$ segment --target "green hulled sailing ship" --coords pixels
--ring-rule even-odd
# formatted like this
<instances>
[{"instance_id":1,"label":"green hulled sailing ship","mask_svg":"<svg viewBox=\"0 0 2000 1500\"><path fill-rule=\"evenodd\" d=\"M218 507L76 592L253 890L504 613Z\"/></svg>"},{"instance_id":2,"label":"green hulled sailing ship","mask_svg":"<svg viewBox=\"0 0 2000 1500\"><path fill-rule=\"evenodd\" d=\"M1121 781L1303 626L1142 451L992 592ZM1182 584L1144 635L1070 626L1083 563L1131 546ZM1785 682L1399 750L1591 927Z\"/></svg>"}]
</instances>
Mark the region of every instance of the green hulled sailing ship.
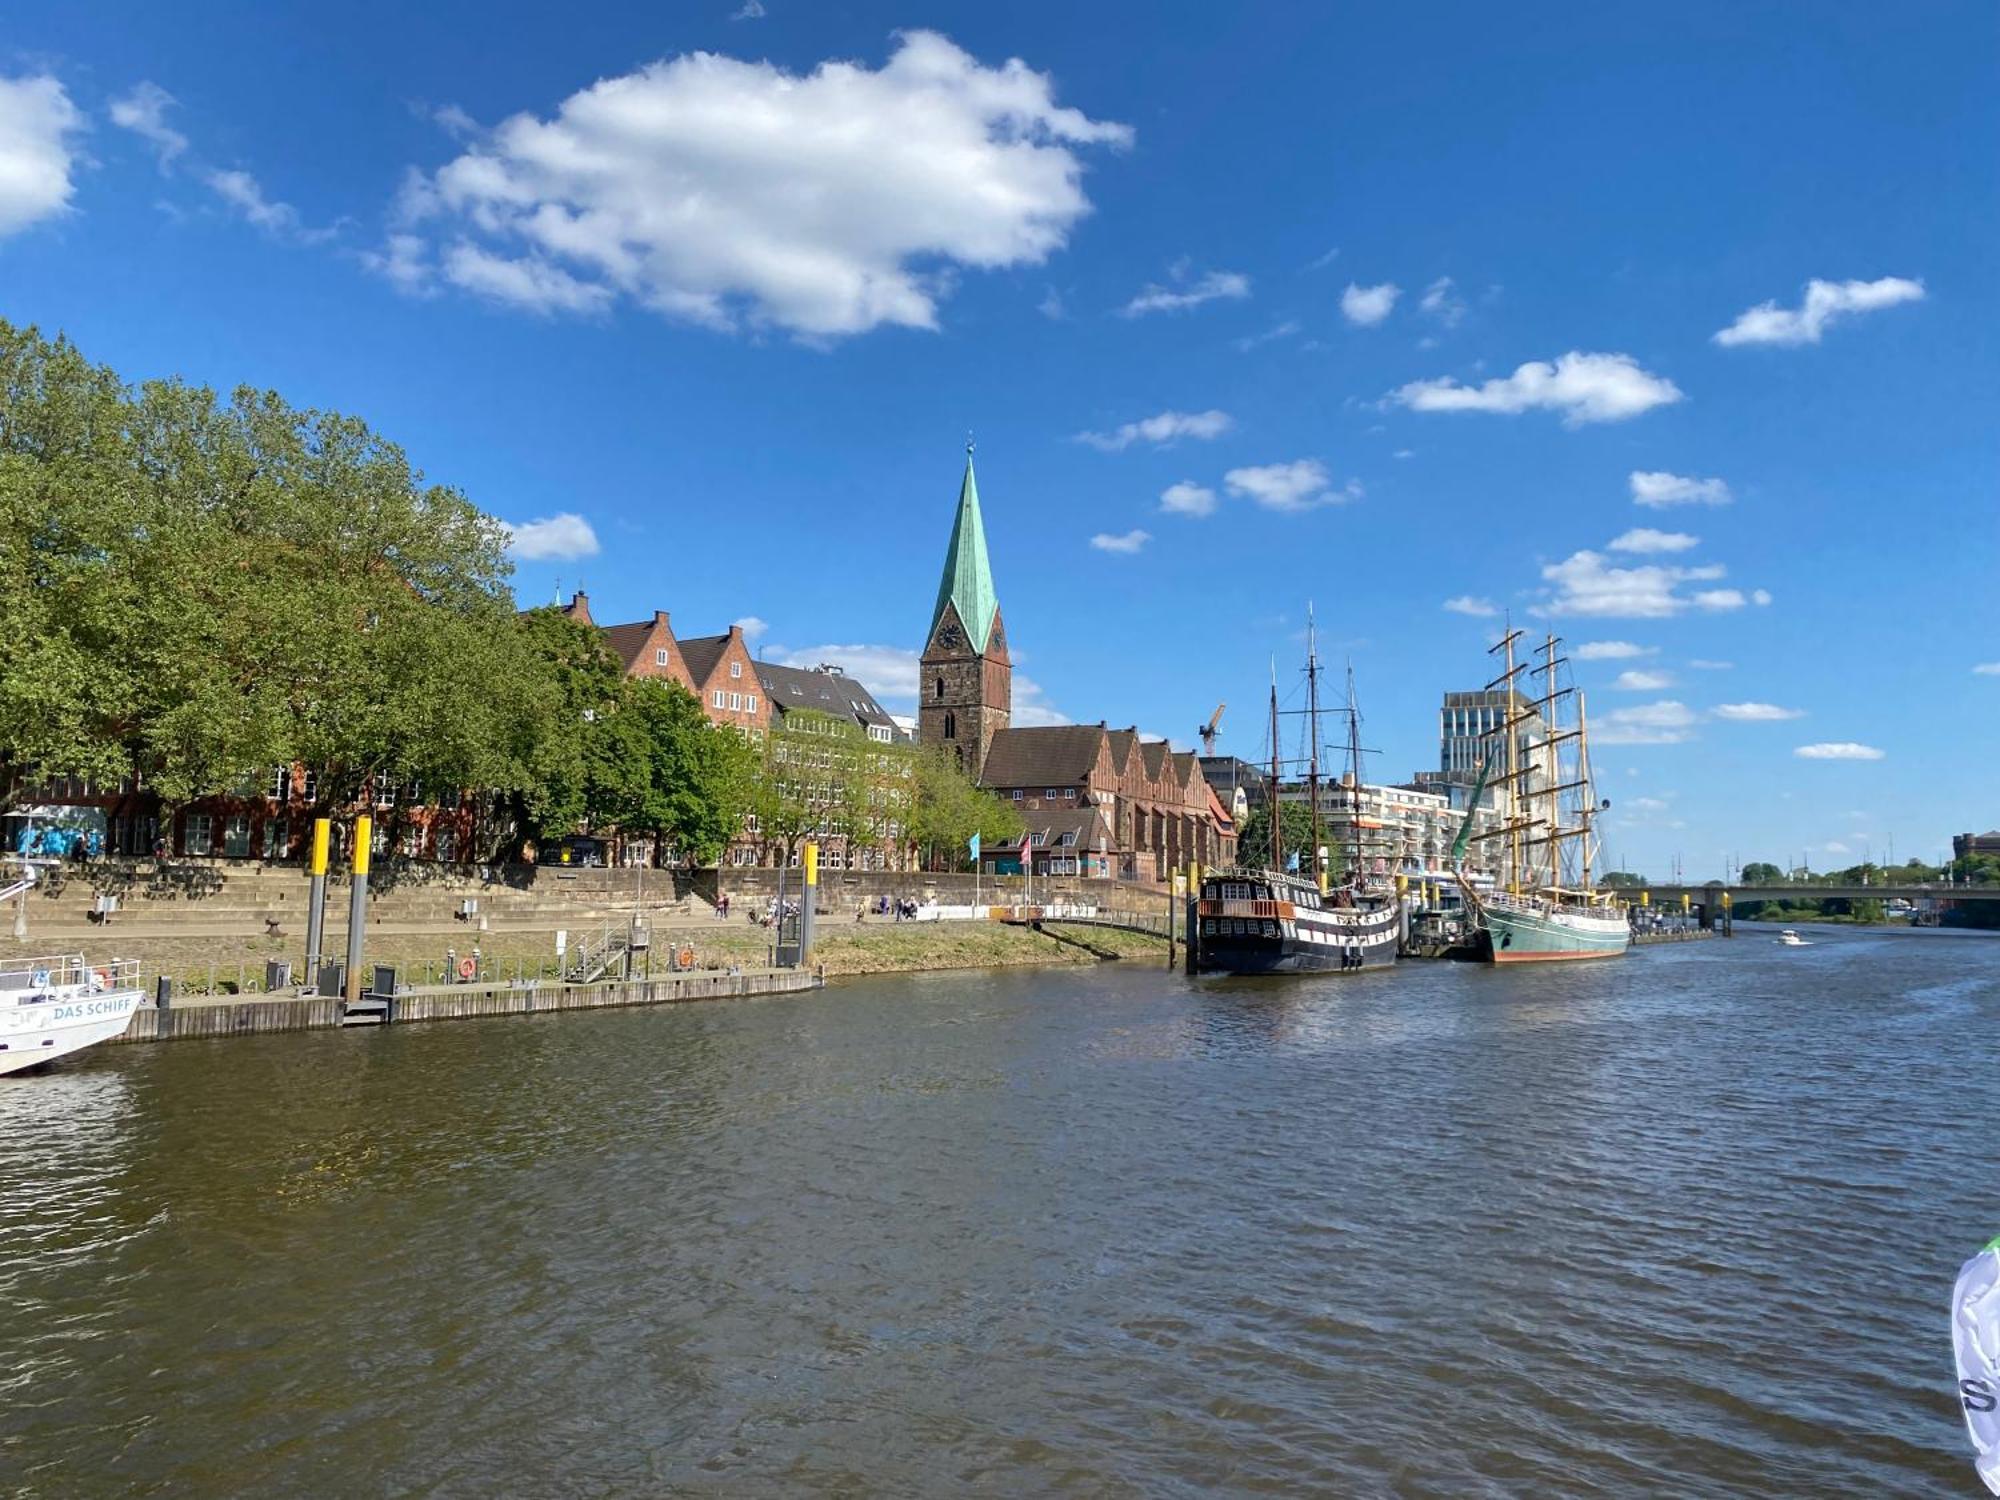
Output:
<instances>
[{"instance_id":1,"label":"green hulled sailing ship","mask_svg":"<svg viewBox=\"0 0 2000 1500\"><path fill-rule=\"evenodd\" d=\"M1471 917L1477 958L1497 964L1623 957L1631 942L1627 912L1609 893L1596 891L1591 870L1595 847L1594 818L1610 804L1598 802L1592 784L1582 694L1559 683L1560 640L1549 634L1539 664L1516 660L1516 646L1524 633L1512 628L1492 650L1503 656L1505 671L1487 687L1505 690L1507 706L1471 801L1475 810L1496 765L1505 771L1492 780L1505 821L1479 838L1503 842L1498 886L1482 891L1464 874L1463 863L1473 818L1470 809L1453 849L1453 867ZM1542 678L1540 696L1522 692L1518 680L1523 672ZM1573 720L1565 725L1563 709L1574 704Z\"/></svg>"}]
</instances>

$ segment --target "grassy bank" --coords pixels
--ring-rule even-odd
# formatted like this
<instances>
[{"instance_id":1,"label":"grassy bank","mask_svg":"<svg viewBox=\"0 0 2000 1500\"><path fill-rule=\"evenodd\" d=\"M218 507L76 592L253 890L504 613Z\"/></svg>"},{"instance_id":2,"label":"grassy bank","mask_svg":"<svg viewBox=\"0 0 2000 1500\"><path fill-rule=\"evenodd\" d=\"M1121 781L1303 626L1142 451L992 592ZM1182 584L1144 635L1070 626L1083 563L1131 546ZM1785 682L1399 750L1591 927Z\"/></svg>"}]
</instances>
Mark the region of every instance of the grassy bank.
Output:
<instances>
[{"instance_id":1,"label":"grassy bank","mask_svg":"<svg viewBox=\"0 0 2000 1500\"><path fill-rule=\"evenodd\" d=\"M1095 963L1092 954L1037 932L995 923L839 923L822 920L814 955L829 976L1045 964ZM297 936L224 939L141 937L121 940L115 928L76 945L93 961L138 959L147 988L156 974L168 973L181 993L261 993L266 960L288 959L303 978L303 939ZM483 975L489 978L554 978L557 961L548 935L467 932L454 937L370 935L365 957L369 965L393 965L404 983L438 982L443 976L447 947L466 957L477 941ZM747 922L734 922L671 935L673 946L689 945L701 967L764 964L771 933ZM1148 935L1092 927L1073 930L1092 947L1130 959L1165 964L1165 941ZM0 939L0 959L49 952L51 944ZM657 933L653 955L655 973L668 963L668 933Z\"/></svg>"}]
</instances>

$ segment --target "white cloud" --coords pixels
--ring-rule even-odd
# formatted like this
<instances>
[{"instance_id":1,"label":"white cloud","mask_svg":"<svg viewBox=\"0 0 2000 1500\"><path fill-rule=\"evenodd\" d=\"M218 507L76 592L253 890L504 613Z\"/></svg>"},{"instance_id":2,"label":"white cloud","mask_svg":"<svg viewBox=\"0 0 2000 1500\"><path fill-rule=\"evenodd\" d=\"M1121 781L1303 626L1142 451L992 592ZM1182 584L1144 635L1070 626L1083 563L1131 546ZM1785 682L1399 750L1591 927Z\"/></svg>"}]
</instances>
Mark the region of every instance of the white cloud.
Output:
<instances>
[{"instance_id":1,"label":"white cloud","mask_svg":"<svg viewBox=\"0 0 2000 1500\"><path fill-rule=\"evenodd\" d=\"M1274 325L1263 333L1242 337L1233 341L1235 348L1240 352L1246 353L1264 344L1294 336L1301 331L1302 325L1297 321L1288 319Z\"/></svg>"},{"instance_id":2,"label":"white cloud","mask_svg":"<svg viewBox=\"0 0 2000 1500\"><path fill-rule=\"evenodd\" d=\"M1669 673L1662 671L1640 670L1627 670L1620 673L1613 683L1614 689L1625 691L1659 691L1672 686L1674 680Z\"/></svg>"},{"instance_id":3,"label":"white cloud","mask_svg":"<svg viewBox=\"0 0 2000 1500\"><path fill-rule=\"evenodd\" d=\"M1708 659L1691 659L1687 664L1691 669L1717 671L1732 670L1734 665L1732 662Z\"/></svg>"},{"instance_id":4,"label":"white cloud","mask_svg":"<svg viewBox=\"0 0 2000 1500\"><path fill-rule=\"evenodd\" d=\"M1847 845L1838 841L1829 841L1822 846L1824 852L1843 855L1851 852Z\"/></svg>"},{"instance_id":5,"label":"white cloud","mask_svg":"<svg viewBox=\"0 0 2000 1500\"><path fill-rule=\"evenodd\" d=\"M1751 602L1759 607L1768 606L1773 602L1773 595L1767 590L1758 588L1751 591Z\"/></svg>"},{"instance_id":6,"label":"white cloud","mask_svg":"<svg viewBox=\"0 0 2000 1500\"><path fill-rule=\"evenodd\" d=\"M1442 608L1446 611L1478 618L1494 617L1499 613L1498 607L1488 600L1476 596L1462 595L1444 601Z\"/></svg>"},{"instance_id":7,"label":"white cloud","mask_svg":"<svg viewBox=\"0 0 2000 1500\"><path fill-rule=\"evenodd\" d=\"M463 289L486 298L540 314L602 312L610 303L614 293L600 284L580 280L556 264L536 255L515 259L494 255L470 242L460 241L445 249L442 266L444 278Z\"/></svg>"},{"instance_id":8,"label":"white cloud","mask_svg":"<svg viewBox=\"0 0 2000 1500\"><path fill-rule=\"evenodd\" d=\"M460 106L454 103L448 103L437 107L430 112L430 118L448 134L458 139L466 139L479 135L482 129L476 120Z\"/></svg>"},{"instance_id":9,"label":"white cloud","mask_svg":"<svg viewBox=\"0 0 2000 1500\"><path fill-rule=\"evenodd\" d=\"M1067 317L1067 311L1062 294L1057 288L1050 286L1045 289L1044 297L1037 303L1037 311L1052 321L1062 321Z\"/></svg>"},{"instance_id":10,"label":"white cloud","mask_svg":"<svg viewBox=\"0 0 2000 1500\"><path fill-rule=\"evenodd\" d=\"M1217 506L1217 498L1213 489L1188 481L1180 481L1168 487L1160 496L1160 509L1164 512L1199 518L1213 514Z\"/></svg>"},{"instance_id":11,"label":"white cloud","mask_svg":"<svg viewBox=\"0 0 2000 1500\"><path fill-rule=\"evenodd\" d=\"M1191 413L1169 410L1141 420L1123 424L1111 432L1080 432L1074 440L1108 452L1121 451L1135 442L1145 442L1157 447L1167 446L1182 438L1212 440L1231 429L1232 420L1228 413L1212 409L1204 412Z\"/></svg>"},{"instance_id":12,"label":"white cloud","mask_svg":"<svg viewBox=\"0 0 2000 1500\"><path fill-rule=\"evenodd\" d=\"M1170 285L1150 283L1120 311L1124 317L1135 317L1158 311L1176 312L1217 300L1242 300L1250 295L1249 277L1233 272L1209 272L1194 280L1188 280L1185 267L1177 267Z\"/></svg>"},{"instance_id":13,"label":"white cloud","mask_svg":"<svg viewBox=\"0 0 2000 1500\"><path fill-rule=\"evenodd\" d=\"M1127 555L1139 552L1151 538L1149 533L1142 529L1135 528L1120 534L1097 533L1090 540L1090 546L1094 549L1110 553Z\"/></svg>"},{"instance_id":14,"label":"white cloud","mask_svg":"<svg viewBox=\"0 0 2000 1500\"><path fill-rule=\"evenodd\" d=\"M1660 813L1668 810L1671 804L1663 799L1646 796L1640 796L1624 800L1621 805L1623 809L1644 814Z\"/></svg>"},{"instance_id":15,"label":"white cloud","mask_svg":"<svg viewBox=\"0 0 2000 1500\"><path fill-rule=\"evenodd\" d=\"M1594 719L1590 729L1593 742L1604 745L1675 744L1689 739L1698 716L1684 704L1674 700L1661 700L1651 704L1613 710Z\"/></svg>"},{"instance_id":16,"label":"white cloud","mask_svg":"<svg viewBox=\"0 0 2000 1500\"><path fill-rule=\"evenodd\" d=\"M1712 716L1726 721L1747 722L1772 722L1794 720L1805 716L1805 710L1783 707L1768 703L1753 701L1749 702L1720 704L1711 710Z\"/></svg>"},{"instance_id":17,"label":"white cloud","mask_svg":"<svg viewBox=\"0 0 2000 1500\"><path fill-rule=\"evenodd\" d=\"M743 4L728 18L733 21L751 20L764 18L767 14L766 9L761 0L743 0Z\"/></svg>"},{"instance_id":18,"label":"white cloud","mask_svg":"<svg viewBox=\"0 0 2000 1500\"><path fill-rule=\"evenodd\" d=\"M1643 507L1660 508L1681 504L1725 505L1733 499L1727 483L1718 478L1694 478L1663 471L1634 471L1628 476L1633 502Z\"/></svg>"},{"instance_id":19,"label":"white cloud","mask_svg":"<svg viewBox=\"0 0 2000 1500\"><path fill-rule=\"evenodd\" d=\"M1873 311L1923 299L1927 293L1921 280L1886 277L1873 281L1832 282L1814 278L1807 283L1801 305L1796 309L1781 309L1775 301L1767 301L1742 313L1732 324L1713 335L1715 343L1727 347L1764 344L1791 345L1818 344L1826 327L1848 315Z\"/></svg>"},{"instance_id":20,"label":"white cloud","mask_svg":"<svg viewBox=\"0 0 2000 1500\"><path fill-rule=\"evenodd\" d=\"M70 172L77 160L74 138L86 127L83 117L70 101L61 82L50 75L0 79L0 238L66 211L74 190Z\"/></svg>"},{"instance_id":21,"label":"white cloud","mask_svg":"<svg viewBox=\"0 0 2000 1500\"><path fill-rule=\"evenodd\" d=\"M177 102L171 95L154 83L142 80L129 93L109 103L109 114L113 123L138 135L153 147L159 168L163 173L169 170L174 159L186 151L189 143L186 136L166 123L166 110Z\"/></svg>"},{"instance_id":22,"label":"white cloud","mask_svg":"<svg viewBox=\"0 0 2000 1500\"><path fill-rule=\"evenodd\" d=\"M1350 282L1343 292L1340 301L1341 312L1348 322L1357 326L1370 327L1378 325L1388 317L1400 295L1400 288L1392 283L1384 283L1364 288Z\"/></svg>"},{"instance_id":23,"label":"white cloud","mask_svg":"<svg viewBox=\"0 0 2000 1500\"><path fill-rule=\"evenodd\" d=\"M1242 467L1228 471L1224 477L1225 486L1234 495L1251 500L1262 508L1282 513L1295 513L1360 497L1361 487L1354 481L1335 491L1324 465L1318 459L1303 459L1288 463Z\"/></svg>"},{"instance_id":24,"label":"white cloud","mask_svg":"<svg viewBox=\"0 0 2000 1500\"><path fill-rule=\"evenodd\" d=\"M428 261L428 244L421 236L403 233L391 233L386 237L382 251L361 251L360 260L365 268L385 278L398 290L413 296L428 296L436 290L436 268Z\"/></svg>"},{"instance_id":25,"label":"white cloud","mask_svg":"<svg viewBox=\"0 0 2000 1500\"><path fill-rule=\"evenodd\" d=\"M1853 742L1823 742L1796 747L1794 753L1795 757L1819 760L1846 760L1869 761L1882 760L1886 752L1871 746Z\"/></svg>"},{"instance_id":26,"label":"white cloud","mask_svg":"<svg viewBox=\"0 0 2000 1500\"><path fill-rule=\"evenodd\" d=\"M1521 364L1511 376L1489 379L1478 387L1461 385L1451 377L1409 383L1392 393L1391 398L1416 411L1437 412L1474 411L1514 414L1533 409L1561 411L1565 426L1625 420L1661 405L1677 403L1685 397L1672 381L1644 370L1630 355L1570 352L1551 363L1538 361Z\"/></svg>"},{"instance_id":27,"label":"white cloud","mask_svg":"<svg viewBox=\"0 0 2000 1500\"><path fill-rule=\"evenodd\" d=\"M1609 640L1579 643L1571 653L1577 660L1626 660L1656 654L1657 648L1619 640Z\"/></svg>"},{"instance_id":28,"label":"white cloud","mask_svg":"<svg viewBox=\"0 0 2000 1500\"><path fill-rule=\"evenodd\" d=\"M1541 569L1541 576L1554 587L1547 602L1534 608L1535 614L1615 618L1668 618L1692 607L1714 610L1739 606L1744 600L1736 590L1707 590L1689 597L1677 591L1681 583L1718 580L1726 570L1714 564L1691 567L1648 564L1625 567L1611 565L1602 554L1586 549Z\"/></svg>"},{"instance_id":29,"label":"white cloud","mask_svg":"<svg viewBox=\"0 0 2000 1500\"><path fill-rule=\"evenodd\" d=\"M1972 671L1976 675L2000 676L2000 661L1981 663L1973 666Z\"/></svg>"},{"instance_id":30,"label":"white cloud","mask_svg":"<svg viewBox=\"0 0 2000 1500\"><path fill-rule=\"evenodd\" d=\"M1665 554L1686 551L1698 545L1699 539L1691 534L1667 532L1649 528L1635 528L1625 532L1608 544L1610 550L1638 554Z\"/></svg>"},{"instance_id":31,"label":"white cloud","mask_svg":"<svg viewBox=\"0 0 2000 1500\"><path fill-rule=\"evenodd\" d=\"M1463 319L1468 306L1457 293L1452 277L1446 276L1439 278L1427 287L1418 304L1421 311L1448 327L1454 327Z\"/></svg>"},{"instance_id":32,"label":"white cloud","mask_svg":"<svg viewBox=\"0 0 2000 1500\"><path fill-rule=\"evenodd\" d=\"M883 706L901 711L915 706L919 690L920 652L908 648L868 644L824 644L796 649L773 645L766 654L771 661L808 669L824 664L835 665L867 687ZM1050 703L1041 685L1017 670L1012 677L1012 723L1025 727L1072 722Z\"/></svg>"},{"instance_id":33,"label":"white cloud","mask_svg":"<svg viewBox=\"0 0 2000 1500\"><path fill-rule=\"evenodd\" d=\"M1393 451L1392 457L1398 460L1406 460L1414 457L1414 450L1404 448Z\"/></svg>"},{"instance_id":34,"label":"white cloud","mask_svg":"<svg viewBox=\"0 0 2000 1500\"><path fill-rule=\"evenodd\" d=\"M592 84L561 103L549 118L517 113L403 196L406 212L445 218L463 245L445 260L447 277L536 311L591 311L623 297L660 314L719 327L767 323L822 340L886 324L932 329L956 267L988 269L1045 262L1089 208L1075 146L1129 144L1131 130L1054 104L1051 79L1016 59L988 68L936 32L908 31L882 68L831 60L806 75L710 53L690 53Z\"/></svg>"},{"instance_id":35,"label":"white cloud","mask_svg":"<svg viewBox=\"0 0 2000 1500\"><path fill-rule=\"evenodd\" d=\"M600 543L586 518L574 513L564 512L511 527L511 541L509 549L514 556L526 561L572 560L597 555Z\"/></svg>"},{"instance_id":36,"label":"white cloud","mask_svg":"<svg viewBox=\"0 0 2000 1500\"><path fill-rule=\"evenodd\" d=\"M753 644L761 639L769 630L768 622L754 615L747 615L731 623L741 630L746 640Z\"/></svg>"},{"instance_id":37,"label":"white cloud","mask_svg":"<svg viewBox=\"0 0 2000 1500\"><path fill-rule=\"evenodd\" d=\"M266 198L258 181L248 171L232 170L209 170L202 179L212 191L247 222L276 238L311 244L322 242L332 237L336 231L330 228L310 228L304 224L297 210L291 204Z\"/></svg>"},{"instance_id":38,"label":"white cloud","mask_svg":"<svg viewBox=\"0 0 2000 1500\"><path fill-rule=\"evenodd\" d=\"M1338 258L1341 253L1339 247L1333 247L1317 257L1307 265L1306 270L1313 271L1323 269L1330 265Z\"/></svg>"}]
</instances>

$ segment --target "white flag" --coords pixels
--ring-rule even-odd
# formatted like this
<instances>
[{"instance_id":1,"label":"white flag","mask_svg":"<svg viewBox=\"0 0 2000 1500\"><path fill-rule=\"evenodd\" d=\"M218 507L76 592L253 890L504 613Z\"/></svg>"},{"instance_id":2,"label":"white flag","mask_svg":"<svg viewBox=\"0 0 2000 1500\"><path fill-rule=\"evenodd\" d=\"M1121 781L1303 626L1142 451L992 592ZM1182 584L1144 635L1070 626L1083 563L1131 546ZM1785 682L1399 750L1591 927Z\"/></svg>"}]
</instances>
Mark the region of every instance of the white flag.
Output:
<instances>
[{"instance_id":1,"label":"white flag","mask_svg":"<svg viewBox=\"0 0 2000 1500\"><path fill-rule=\"evenodd\" d=\"M1958 1376L1958 1393L1975 1453L1976 1470L1992 1494L2000 1496L2000 1347L2000 1238L1996 1238L1963 1266L1957 1280L1953 1300L1953 1340Z\"/></svg>"}]
</instances>

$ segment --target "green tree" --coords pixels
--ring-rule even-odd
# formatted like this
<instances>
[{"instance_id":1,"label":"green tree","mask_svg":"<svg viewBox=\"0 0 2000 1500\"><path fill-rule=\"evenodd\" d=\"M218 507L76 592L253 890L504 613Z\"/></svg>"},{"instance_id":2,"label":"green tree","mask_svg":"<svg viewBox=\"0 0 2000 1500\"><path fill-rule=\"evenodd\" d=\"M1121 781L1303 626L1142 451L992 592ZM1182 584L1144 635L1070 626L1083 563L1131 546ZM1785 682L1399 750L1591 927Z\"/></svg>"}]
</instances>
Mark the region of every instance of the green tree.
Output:
<instances>
[{"instance_id":1,"label":"green tree","mask_svg":"<svg viewBox=\"0 0 2000 1500\"><path fill-rule=\"evenodd\" d=\"M516 850L531 840L547 841L631 812L640 805L651 773L644 718L627 714L628 686L621 661L599 631L547 606L518 616L513 625L527 668L514 741L519 768L509 791Z\"/></svg>"},{"instance_id":2,"label":"green tree","mask_svg":"<svg viewBox=\"0 0 2000 1500\"><path fill-rule=\"evenodd\" d=\"M1649 883L1644 876L1624 871L1611 871L1599 876L1599 883L1606 888L1615 889L1637 889L1646 887Z\"/></svg>"},{"instance_id":3,"label":"green tree","mask_svg":"<svg viewBox=\"0 0 2000 1500\"><path fill-rule=\"evenodd\" d=\"M633 685L623 718L642 727L646 771L641 790L622 815L628 829L651 833L690 867L718 864L729 843L744 831L745 818L754 805L761 755L755 743L735 729L710 723L693 693L678 685L643 679Z\"/></svg>"},{"instance_id":4,"label":"green tree","mask_svg":"<svg viewBox=\"0 0 2000 1500\"><path fill-rule=\"evenodd\" d=\"M1767 862L1751 862L1743 866L1739 873L1739 883L1747 885L1775 885L1785 882L1785 872L1777 865Z\"/></svg>"},{"instance_id":5,"label":"green tree","mask_svg":"<svg viewBox=\"0 0 2000 1500\"><path fill-rule=\"evenodd\" d=\"M1309 848L1312 843L1312 821L1309 809L1301 802L1280 803L1280 830L1284 855L1287 864L1296 853L1302 872L1311 869ZM1266 803L1249 811L1238 834L1238 858L1244 864L1256 867L1268 866L1271 855L1271 804ZM1333 847L1323 827L1321 842L1328 846L1336 871L1341 867L1341 852Z\"/></svg>"},{"instance_id":6,"label":"green tree","mask_svg":"<svg viewBox=\"0 0 2000 1500\"><path fill-rule=\"evenodd\" d=\"M963 771L956 756L941 747L927 747L915 757L909 833L926 869L957 870L970 866L969 841L977 833L985 847L1019 839L1025 825L1010 801L976 785Z\"/></svg>"}]
</instances>

